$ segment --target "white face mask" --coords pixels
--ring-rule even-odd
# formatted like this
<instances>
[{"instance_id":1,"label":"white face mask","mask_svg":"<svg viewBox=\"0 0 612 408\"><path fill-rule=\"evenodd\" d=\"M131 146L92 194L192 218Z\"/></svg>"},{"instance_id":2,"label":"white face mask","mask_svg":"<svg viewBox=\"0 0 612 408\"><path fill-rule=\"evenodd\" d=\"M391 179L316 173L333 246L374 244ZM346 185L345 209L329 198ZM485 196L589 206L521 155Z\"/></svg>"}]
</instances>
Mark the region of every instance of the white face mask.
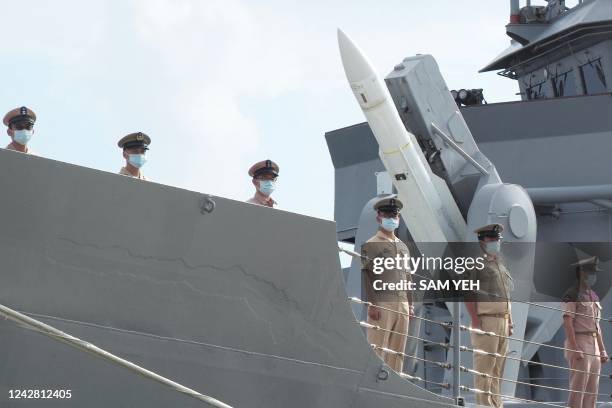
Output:
<instances>
[{"instance_id":1,"label":"white face mask","mask_svg":"<svg viewBox=\"0 0 612 408\"><path fill-rule=\"evenodd\" d=\"M395 231L399 226L399 218L382 218L381 223L381 227L386 230L386 231L391 232Z\"/></svg>"},{"instance_id":2,"label":"white face mask","mask_svg":"<svg viewBox=\"0 0 612 408\"><path fill-rule=\"evenodd\" d=\"M485 243L485 250L488 254L493 255L497 255L500 253L501 249L501 241L497 240L498 241L490 241Z\"/></svg>"},{"instance_id":3,"label":"white face mask","mask_svg":"<svg viewBox=\"0 0 612 408\"><path fill-rule=\"evenodd\" d=\"M129 154L128 157L128 162L133 166L136 168L141 168L146 162L146 158L144 154Z\"/></svg>"},{"instance_id":4,"label":"white face mask","mask_svg":"<svg viewBox=\"0 0 612 408\"><path fill-rule=\"evenodd\" d=\"M259 190L263 195L268 196L272 194L275 191L276 187L276 182L273 180L260 180L259 183Z\"/></svg>"},{"instance_id":5,"label":"white face mask","mask_svg":"<svg viewBox=\"0 0 612 408\"><path fill-rule=\"evenodd\" d=\"M33 134L33 130L24 129L22 130L14 130L14 133L13 140L18 143L25 146L29 141L31 138Z\"/></svg>"}]
</instances>

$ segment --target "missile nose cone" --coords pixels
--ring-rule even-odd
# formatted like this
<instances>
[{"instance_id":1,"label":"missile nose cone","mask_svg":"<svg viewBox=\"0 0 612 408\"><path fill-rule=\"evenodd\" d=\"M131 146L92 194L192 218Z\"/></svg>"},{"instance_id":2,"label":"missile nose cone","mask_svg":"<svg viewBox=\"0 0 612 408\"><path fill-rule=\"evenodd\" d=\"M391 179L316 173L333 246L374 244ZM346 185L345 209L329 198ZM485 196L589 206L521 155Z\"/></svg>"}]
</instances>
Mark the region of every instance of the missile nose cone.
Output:
<instances>
[{"instance_id":1,"label":"missile nose cone","mask_svg":"<svg viewBox=\"0 0 612 408\"><path fill-rule=\"evenodd\" d=\"M354 82L361 81L373 75L374 71L370 63L361 51L349 37L340 29L338 29L337 34L340 53L346 75L349 82Z\"/></svg>"}]
</instances>

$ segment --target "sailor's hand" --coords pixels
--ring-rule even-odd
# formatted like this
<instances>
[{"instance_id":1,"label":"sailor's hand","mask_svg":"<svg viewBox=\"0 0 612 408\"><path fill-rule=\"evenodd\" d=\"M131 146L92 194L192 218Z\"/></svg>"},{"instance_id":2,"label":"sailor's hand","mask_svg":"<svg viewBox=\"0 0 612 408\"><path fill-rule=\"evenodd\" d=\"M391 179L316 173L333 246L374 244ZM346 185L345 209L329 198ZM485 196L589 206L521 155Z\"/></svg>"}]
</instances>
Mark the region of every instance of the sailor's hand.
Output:
<instances>
[{"instance_id":1,"label":"sailor's hand","mask_svg":"<svg viewBox=\"0 0 612 408\"><path fill-rule=\"evenodd\" d=\"M584 357L584 353L581 351L574 351L576 352L571 352L573 353L573 357L577 360L582 360Z\"/></svg>"},{"instance_id":2,"label":"sailor's hand","mask_svg":"<svg viewBox=\"0 0 612 408\"><path fill-rule=\"evenodd\" d=\"M371 320L376 320L374 321L380 320L381 316L381 310L377 308L372 306L368 306L368 315Z\"/></svg>"},{"instance_id":3,"label":"sailor's hand","mask_svg":"<svg viewBox=\"0 0 612 408\"><path fill-rule=\"evenodd\" d=\"M600 359L601 363L605 363L607 362L609 358L606 351L604 349L600 354Z\"/></svg>"},{"instance_id":4,"label":"sailor's hand","mask_svg":"<svg viewBox=\"0 0 612 408\"><path fill-rule=\"evenodd\" d=\"M410 305L409 308L409 316L413 316L415 315L414 306Z\"/></svg>"},{"instance_id":5,"label":"sailor's hand","mask_svg":"<svg viewBox=\"0 0 612 408\"><path fill-rule=\"evenodd\" d=\"M514 326L513 322L510 322L508 326L508 336L512 336L512 335L514 332Z\"/></svg>"}]
</instances>

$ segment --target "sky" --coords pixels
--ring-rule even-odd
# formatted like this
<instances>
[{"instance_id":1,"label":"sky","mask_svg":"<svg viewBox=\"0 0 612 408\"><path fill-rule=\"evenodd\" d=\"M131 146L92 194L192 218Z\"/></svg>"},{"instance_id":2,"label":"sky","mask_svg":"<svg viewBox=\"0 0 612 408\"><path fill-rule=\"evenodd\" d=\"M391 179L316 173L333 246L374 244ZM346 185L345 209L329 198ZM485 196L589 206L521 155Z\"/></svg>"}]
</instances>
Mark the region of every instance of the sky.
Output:
<instances>
[{"instance_id":1,"label":"sky","mask_svg":"<svg viewBox=\"0 0 612 408\"><path fill-rule=\"evenodd\" d=\"M29 146L41 156L110 172L118 172L124 162L116 142L127 133L143 130L153 138L144 172L151 181L244 201L254 193L247 170L254 162L270 158L280 165L279 189L273 194L282 209L333 220L334 170L324 137L325 132L365 121L346 80L337 48L336 31L340 27L360 46L384 78L402 58L416 54L433 54L450 89L482 88L489 103L518 99L516 82L493 73L481 74L477 72L510 44L504 29L509 17L509 1L441 0L337 0L333 1L261 0L121 0L95 1L54 0L50 2L28 1L3 3L4 18L0 28L3 56L0 62L0 113L24 105L37 112L36 132ZM4 146L11 141L5 135Z\"/></svg>"}]
</instances>

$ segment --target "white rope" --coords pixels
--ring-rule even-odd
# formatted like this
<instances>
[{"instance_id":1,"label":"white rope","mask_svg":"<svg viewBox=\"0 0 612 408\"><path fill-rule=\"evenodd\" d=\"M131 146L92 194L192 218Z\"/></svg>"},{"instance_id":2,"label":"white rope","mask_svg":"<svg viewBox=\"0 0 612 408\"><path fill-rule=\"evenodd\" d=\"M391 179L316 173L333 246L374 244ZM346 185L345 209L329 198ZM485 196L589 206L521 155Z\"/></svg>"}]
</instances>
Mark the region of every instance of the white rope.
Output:
<instances>
[{"instance_id":1,"label":"white rope","mask_svg":"<svg viewBox=\"0 0 612 408\"><path fill-rule=\"evenodd\" d=\"M563 347L550 345L546 344L497 334L493 332L489 332L479 329L475 329L464 325L460 325L460 329L466 331L474 332L478 334L503 338L510 340L518 341L561 350L573 352L579 352L579 351ZM604 378L609 378L612 376L598 374L549 364L526 360L513 358L509 356L501 356L507 358L529 363L572 371L598 375ZM370 302L364 301L355 297L348 298L353 302L365 305L403 315L419 319L419 316L414 316L410 314L381 306L375 305ZM453 322L440 322L425 318L420 318L422 320L426 321L446 327L453 327ZM459 348L463 351L472 351L475 350L463 346ZM582 352L585 355L600 357L600 355L590 353ZM450 343L448 347L452 348L453 347ZM427 339L419 338L421 340L425 340Z\"/></svg>"},{"instance_id":2,"label":"white rope","mask_svg":"<svg viewBox=\"0 0 612 408\"><path fill-rule=\"evenodd\" d=\"M433 381L427 380L417 376L413 376L405 373L397 373L402 377L412 381L418 381L431 384L437 385L445 389L450 389L451 385L448 383L440 383Z\"/></svg>"},{"instance_id":3,"label":"white rope","mask_svg":"<svg viewBox=\"0 0 612 408\"><path fill-rule=\"evenodd\" d=\"M525 402L540 404L550 406L562 408L571 408L566 406L540 401L526 399L512 396L508 395L493 393L489 391L485 391L461 385L460 388L461 390L470 392L475 393L485 394L502 397L503 398L508 398Z\"/></svg>"},{"instance_id":4,"label":"white rope","mask_svg":"<svg viewBox=\"0 0 612 408\"><path fill-rule=\"evenodd\" d=\"M405 353L386 348L374 344L370 344L373 349L382 351L385 353L400 356L406 358L410 358L429 363L436 365L444 369L451 369L452 367L451 363L446 363L430 360L415 356L405 354Z\"/></svg>"},{"instance_id":5,"label":"white rope","mask_svg":"<svg viewBox=\"0 0 612 408\"><path fill-rule=\"evenodd\" d=\"M564 313L565 314L571 314L577 316L582 316L591 318L595 318L597 317L586 314L575 312L568 311L550 306L540 304L532 302L526 301L516 301L516 302L528 304L529 305L547 309L559 311ZM599 320L610 323L611 321L612 323L612 318L606 318L600 317Z\"/></svg>"},{"instance_id":6,"label":"white rope","mask_svg":"<svg viewBox=\"0 0 612 408\"><path fill-rule=\"evenodd\" d=\"M460 351L464 351L501 358L504 358L519 362L537 365L554 368L586 374L599 376L601 378L612 378L612 375L603 375L598 373L592 372L576 369L545 363L534 361L527 360L507 355L505 356L498 353L483 351L485 350L476 349L465 346L460 346Z\"/></svg>"},{"instance_id":7,"label":"white rope","mask_svg":"<svg viewBox=\"0 0 612 408\"><path fill-rule=\"evenodd\" d=\"M460 366L460 370L471 374L485 378L489 378L506 382L523 385L531 386L535 387L567 392L577 392L585 394L592 395L610 397L610 394L596 393L579 390L574 390L567 388L556 387L530 383L517 380L513 380L495 376L481 372L462 366Z\"/></svg>"},{"instance_id":8,"label":"white rope","mask_svg":"<svg viewBox=\"0 0 612 408\"><path fill-rule=\"evenodd\" d=\"M564 347L551 345L528 340L511 337L497 334L493 332L485 331L462 325L460 325L460 329L465 331L469 331L477 334L489 336L493 337L504 338L510 340L533 344L543 347L547 347L565 351L576 352L581 352L585 355L594 356L599 358L601 356L598 354L589 353L567 348Z\"/></svg>"},{"instance_id":9,"label":"white rope","mask_svg":"<svg viewBox=\"0 0 612 408\"><path fill-rule=\"evenodd\" d=\"M474 291L475 292L487 296L495 297L500 299L506 301L525 304L532 306L558 311L564 314L570 314L575 316L579 316L586 317L593 319L597 319L606 322L612 322L612 318L601 318L603 317L596 318L595 316L582 313L569 311L555 307L528 301L525 301L509 298L504 297L501 295L487 292L480 290Z\"/></svg>"},{"instance_id":10,"label":"white rope","mask_svg":"<svg viewBox=\"0 0 612 408\"><path fill-rule=\"evenodd\" d=\"M213 398L202 394L194 390L168 379L128 361L112 354L90 343L70 335L55 328L0 304L0 315L18 324L41 333L49 337L59 341L125 368L137 374L167 386L178 392L185 394L193 398L204 402L216 408L232 408L231 406Z\"/></svg>"},{"instance_id":11,"label":"white rope","mask_svg":"<svg viewBox=\"0 0 612 408\"><path fill-rule=\"evenodd\" d=\"M482 335L493 336L510 340L517 341L560 350L572 352L581 352L585 355L601 358L598 354L589 353L563 347L507 336L472 328L464 325L460 325L460 329ZM510 356L506 356L496 353L491 353L467 347L460 347L460 351L469 351L498 357L502 357L523 362L593 375L596 375L601 378L612 378L612 375L606 375L544 363L534 361L530 361ZM445 327L453 327L453 322L440 322L418 316L414 316L407 313L384 307L373 304L355 297L348 298L353 302L392 312L397 314L404 315L433 323ZM561 312L565 314L570 314L592 318L596 318L593 316L576 312L572 312L550 306L527 301L520 301L512 299L505 299L514 302L527 304L533 306L544 308ZM368 323L360 322L361 326L403 335L405 334L381 328L380 326L375 326ZM338 248L352 256L361 258L363 257L355 252ZM454 347L450 344L432 342L448 349ZM477 291L483 294L500 298L504 298L502 296L481 291ZM390 350L388 351L411 358L415 358L415 356L410 356ZM552 387L552 389L564 390L571 393L574 390ZM406 337L415 338L419 340L428 341L422 338L406 335ZM550 387L535 384L525 383L526 384L546 388ZM600 320L612 322L612 319L608 319L600 318ZM426 361L438 365L441 363L430 361ZM430 279L431 278L416 274L419 276ZM600 395L608 395L606 394L597 394ZM506 381L517 382L511 380Z\"/></svg>"},{"instance_id":12,"label":"white rope","mask_svg":"<svg viewBox=\"0 0 612 408\"><path fill-rule=\"evenodd\" d=\"M368 323L369 322L359 321L360 326L373 330L382 331L395 334L409 338L420 340L429 344L437 345L446 349L449 349L453 347L450 343L446 343L436 342L423 338L417 336L413 336L408 334L387 329L385 329L379 326Z\"/></svg>"},{"instance_id":13,"label":"white rope","mask_svg":"<svg viewBox=\"0 0 612 408\"><path fill-rule=\"evenodd\" d=\"M408 313L399 311L389 308L377 305L367 301L364 301L356 297L349 297L349 300L355 303L373 307L379 309L389 311L398 314L402 315L407 316L411 319L417 319L425 321L445 327L451 327L453 326L452 322L439 322L431 319L425 318Z\"/></svg>"},{"instance_id":14,"label":"white rope","mask_svg":"<svg viewBox=\"0 0 612 408\"><path fill-rule=\"evenodd\" d=\"M501 335L495 333L469 327L464 325L460 325L460 330L473 332L477 334L497 337L515 341L538 345L538 346L552 348L565 351L576 352L580 352L580 351L559 346L556 346L538 342ZM389 308L373 304L373 303L365 301L355 297L348 298L353 302L392 312L398 314L403 315L437 324L446 327L453 327L453 322L439 322L434 320L421 317ZM600 357L600 355L586 352L581 352L585 355Z\"/></svg>"},{"instance_id":15,"label":"white rope","mask_svg":"<svg viewBox=\"0 0 612 408\"><path fill-rule=\"evenodd\" d=\"M353 257L360 258L366 258L366 259L368 258L364 256L359 254L356 252L343 248L340 246L338 246L338 250L347 254Z\"/></svg>"}]
</instances>

